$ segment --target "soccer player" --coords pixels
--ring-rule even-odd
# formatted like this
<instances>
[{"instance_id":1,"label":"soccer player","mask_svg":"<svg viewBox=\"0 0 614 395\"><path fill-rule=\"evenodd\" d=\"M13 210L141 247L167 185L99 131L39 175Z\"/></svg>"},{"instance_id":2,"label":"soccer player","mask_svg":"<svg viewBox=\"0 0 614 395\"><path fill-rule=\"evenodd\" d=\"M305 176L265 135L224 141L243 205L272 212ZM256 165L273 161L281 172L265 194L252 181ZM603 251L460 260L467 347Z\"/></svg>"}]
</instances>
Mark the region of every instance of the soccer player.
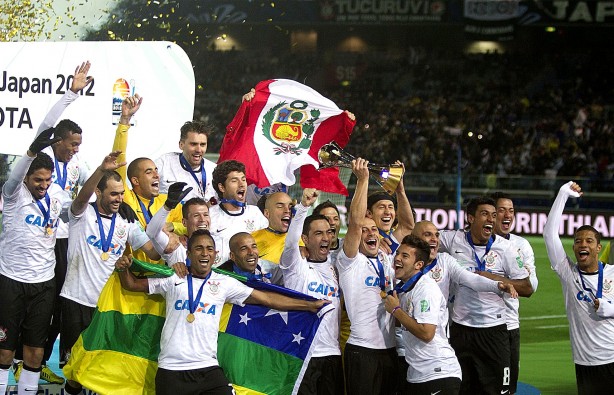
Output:
<instances>
[{"instance_id":1,"label":"soccer player","mask_svg":"<svg viewBox=\"0 0 614 395\"><path fill-rule=\"evenodd\" d=\"M335 309L323 317L319 332L314 341L312 356L297 394L306 395L344 394L343 379L343 369L339 341L339 315L340 299L339 282L329 253L330 243L333 238L334 233L326 218L318 214L307 216L307 212L319 197L319 191L307 187L303 192L300 204L296 205L296 214L289 228L280 262L286 287L315 297L330 300ZM299 244L302 237L309 258L303 258Z\"/></svg>"},{"instance_id":2,"label":"soccer player","mask_svg":"<svg viewBox=\"0 0 614 395\"><path fill-rule=\"evenodd\" d=\"M215 260L216 250L215 242L207 230L198 230L192 234L188 242L188 256L191 262L189 275L185 280L175 275L165 278L138 279L127 269L131 263L131 258L125 256L116 263L123 287L131 291L162 295L167 300L166 317L161 337L160 352L155 382L157 395L192 394L235 394L217 361L217 341L220 321L224 303L247 304L261 304L276 310L306 310L317 312L328 300L306 301L294 299L281 295L256 290L244 285L234 278L210 271ZM193 314L201 300L206 300L209 305L206 316L202 313ZM189 311L175 309L176 301L189 301ZM201 291L189 292L192 289Z\"/></svg>"},{"instance_id":3,"label":"soccer player","mask_svg":"<svg viewBox=\"0 0 614 395\"><path fill-rule=\"evenodd\" d=\"M515 218L514 204L510 196L500 192L492 194L497 212L497 219L495 223L495 232L497 235L507 239L513 244L520 254L526 268L528 272L533 292L537 291L538 281L536 273L535 258L533 250L530 244L525 238L511 233ZM520 346L519 311L519 300L508 295L504 295L504 299L506 306L506 323L508 331L511 352L510 357L510 394L516 394L519 372ZM503 279L495 277L489 277L495 280L503 280Z\"/></svg>"},{"instance_id":4,"label":"soccer player","mask_svg":"<svg viewBox=\"0 0 614 395\"><path fill-rule=\"evenodd\" d=\"M10 370L20 334L23 342L23 361L18 390L19 395L37 391L46 341L55 301L55 289L54 268L56 259L54 249L62 207L63 191L56 184L52 184L53 160L41 150L60 140L59 136L51 139L54 129L50 128L36 136L25 155L20 158L2 189L3 205L3 231L0 235L0 325L0 394L5 394Z\"/></svg>"},{"instance_id":5,"label":"soccer player","mask_svg":"<svg viewBox=\"0 0 614 395\"><path fill-rule=\"evenodd\" d=\"M382 253L379 249L380 238L377 226L374 220L366 217L369 173L366 160L359 158L352 161L352 170L358 179L350 207L349 224L342 250L338 256L336 265L339 272L339 282L344 295L346 308L351 324L351 333L344 350L344 363L346 379L346 390L348 394L359 395L385 395L393 393L396 386L397 362L395 343L394 318L386 311L382 298L394 283L394 272L387 254Z\"/></svg>"},{"instance_id":6,"label":"soccer player","mask_svg":"<svg viewBox=\"0 0 614 395\"><path fill-rule=\"evenodd\" d=\"M409 384L406 393L420 395L454 395L459 393L461 382L461 369L454 351L447 341L446 330L448 319L447 300L434 280L429 276L424 276L423 270L430 259L430 249L428 244L416 236L410 235L404 238L397 250L394 263L396 278L401 281L395 288L393 294L386 297L385 304L386 310L399 321L403 328L402 338L405 350L405 358L409 366L405 376Z\"/></svg>"},{"instance_id":7,"label":"soccer player","mask_svg":"<svg viewBox=\"0 0 614 395\"><path fill-rule=\"evenodd\" d=\"M562 285L569 327L573 358L575 365L578 395L594 395L611 393L614 383L614 294L611 285L614 280L614 266L604 264L597 259L601 248L601 234L593 227L589 225L581 226L575 230L573 249L576 262L566 255L563 245L559 237L559 231L566 202L569 197L580 197L582 193L580 186L571 181L561 187L548 216L544 231L544 237L549 260L552 268L558 275Z\"/></svg>"},{"instance_id":8,"label":"soccer player","mask_svg":"<svg viewBox=\"0 0 614 395\"><path fill-rule=\"evenodd\" d=\"M283 280L281 270L279 270L279 261L283 250L288 229L292 219L293 200L286 192L275 192L265 197L263 214L268 221L268 227L251 232L258 245L261 263L267 272L272 274L271 280L274 284L283 285Z\"/></svg>"},{"instance_id":9,"label":"soccer player","mask_svg":"<svg viewBox=\"0 0 614 395\"><path fill-rule=\"evenodd\" d=\"M477 292L468 287L460 286L453 297L452 321L450 329L450 342L455 351L463 372L463 379L460 394L509 393L510 373L510 347L506 324L505 305L503 298L500 294L492 292ZM470 200L465 211L470 230L442 231L440 239L440 250L453 256L462 267L473 272L487 271L508 278L520 296L530 296L533 291L529 279L529 275L515 246L504 238L495 236L493 232L497 214L494 201L487 197L478 197Z\"/></svg>"},{"instance_id":10,"label":"soccer player","mask_svg":"<svg viewBox=\"0 0 614 395\"><path fill-rule=\"evenodd\" d=\"M226 160L217 165L212 178L213 185L220 199L219 204L211 207L209 212L213 226L210 232L215 239L218 252L214 266L218 266L229 258L229 248L228 243L231 236L239 232L251 232L268 227L268 221L257 206L245 204L247 184L245 174L245 167L243 163L233 160Z\"/></svg>"},{"instance_id":11,"label":"soccer player","mask_svg":"<svg viewBox=\"0 0 614 395\"><path fill-rule=\"evenodd\" d=\"M82 331L90 324L101 291L112 272L116 262L123 253L127 242L135 249L143 249L149 258L154 260L161 259L138 222L130 222L118 212L123 201L124 187L121 177L115 170L126 163L117 161L120 151L115 151L106 156L100 165L88 179L70 207L69 214L70 221L68 255L69 262L66 279L60 295L63 297L60 350L64 363L69 358L70 350ZM68 380L64 389L70 394L78 394L81 390L81 384ZM88 203L93 193L97 195L94 203Z\"/></svg>"},{"instance_id":12,"label":"soccer player","mask_svg":"<svg viewBox=\"0 0 614 395\"><path fill-rule=\"evenodd\" d=\"M219 266L219 269L238 274L246 277L250 279L262 281L270 283L271 274L263 270L259 262L259 250L256 242L253 236L246 232L239 232L231 237L229 242L230 254L230 259Z\"/></svg>"},{"instance_id":13,"label":"soccer player","mask_svg":"<svg viewBox=\"0 0 614 395\"><path fill-rule=\"evenodd\" d=\"M328 200L317 205L314 209L312 214L316 214L323 215L328 220L329 224L333 230L334 236L330 243L329 252L332 262L336 262L338 254L341 250L343 239L339 237L339 235L341 228L341 217L338 208L332 201Z\"/></svg>"},{"instance_id":14,"label":"soccer player","mask_svg":"<svg viewBox=\"0 0 614 395\"><path fill-rule=\"evenodd\" d=\"M203 157L207 149L208 135L213 132L213 128L199 121L188 121L180 128L180 136L179 147L182 152L178 153L174 152L164 154L155 161L160 177L159 193L167 193L169 186L176 182L184 182L193 188L190 194L186 196L186 200L196 196L208 201L215 196L215 192L212 181L212 173L216 166L215 163Z\"/></svg>"}]
</instances>

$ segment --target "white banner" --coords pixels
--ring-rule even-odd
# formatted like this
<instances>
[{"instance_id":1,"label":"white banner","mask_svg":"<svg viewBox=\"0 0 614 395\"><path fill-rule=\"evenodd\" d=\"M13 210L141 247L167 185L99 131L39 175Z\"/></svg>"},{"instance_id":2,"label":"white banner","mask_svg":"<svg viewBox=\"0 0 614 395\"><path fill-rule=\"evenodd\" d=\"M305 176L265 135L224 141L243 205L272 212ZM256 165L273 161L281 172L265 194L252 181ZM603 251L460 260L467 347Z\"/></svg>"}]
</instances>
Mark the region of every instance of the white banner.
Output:
<instances>
[{"instance_id":1,"label":"white banner","mask_svg":"<svg viewBox=\"0 0 614 395\"><path fill-rule=\"evenodd\" d=\"M16 155L23 155L32 141L39 126L50 108L59 100L69 87L76 66L87 60L91 62L90 74L95 81L81 92L81 96L66 109L60 119L71 119L83 129L83 142L80 148L80 156L86 160L92 169L111 151L122 99L127 95L137 93L145 99L139 111L133 118L134 127L130 128L127 161L143 156L155 159L164 152L178 151L179 131L182 124L193 117L195 84L191 61L179 46L169 42L58 42L48 43L30 42L26 43L4 42L0 44L0 135L0 153Z\"/></svg>"}]
</instances>

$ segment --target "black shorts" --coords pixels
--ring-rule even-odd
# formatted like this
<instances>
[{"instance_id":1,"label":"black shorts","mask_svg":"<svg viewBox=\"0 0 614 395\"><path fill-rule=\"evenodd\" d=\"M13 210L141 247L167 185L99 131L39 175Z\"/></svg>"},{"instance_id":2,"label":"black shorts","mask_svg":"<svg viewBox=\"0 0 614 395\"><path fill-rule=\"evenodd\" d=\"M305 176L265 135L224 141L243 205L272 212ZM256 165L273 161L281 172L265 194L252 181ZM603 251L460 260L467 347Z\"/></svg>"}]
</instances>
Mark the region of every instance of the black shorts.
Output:
<instances>
[{"instance_id":1,"label":"black shorts","mask_svg":"<svg viewBox=\"0 0 614 395\"><path fill-rule=\"evenodd\" d=\"M69 358L71 349L78 339L82 331L88 327L92 320L93 315L96 309L92 307L86 306L71 300L61 297L62 309L62 319L60 333L60 367L65 365Z\"/></svg>"},{"instance_id":2,"label":"black shorts","mask_svg":"<svg viewBox=\"0 0 614 395\"><path fill-rule=\"evenodd\" d=\"M460 394L492 394L509 393L510 373L510 348L509 335L505 324L487 328L477 328L469 327L452 322L450 333L450 344L454 349L462 371L462 381Z\"/></svg>"},{"instance_id":3,"label":"black shorts","mask_svg":"<svg viewBox=\"0 0 614 395\"><path fill-rule=\"evenodd\" d=\"M203 394L212 395L234 395L235 393L233 388L226 378L222 369L218 366L199 369L176 371L158 368L155 379L156 395L188 395L192 394L197 395Z\"/></svg>"},{"instance_id":4,"label":"black shorts","mask_svg":"<svg viewBox=\"0 0 614 395\"><path fill-rule=\"evenodd\" d=\"M520 343L520 330L518 327L517 329L509 330L508 331L510 346L510 382L509 386L510 390L510 394L515 394L517 390L517 385L519 374Z\"/></svg>"},{"instance_id":5,"label":"black shorts","mask_svg":"<svg viewBox=\"0 0 614 395\"><path fill-rule=\"evenodd\" d=\"M395 348L385 349L373 349L362 347L347 343L345 348L344 357L344 363L346 375L346 388L347 394L358 395L389 395L394 394L396 389L398 367L397 369L398 358L397 353Z\"/></svg>"},{"instance_id":6,"label":"black shorts","mask_svg":"<svg viewBox=\"0 0 614 395\"><path fill-rule=\"evenodd\" d=\"M611 394L614 388L614 363L594 366L588 366L575 364L578 395L592 395Z\"/></svg>"},{"instance_id":7,"label":"black shorts","mask_svg":"<svg viewBox=\"0 0 614 395\"><path fill-rule=\"evenodd\" d=\"M17 346L20 334L24 345L31 347L44 348L53 310L55 294L55 279L37 283L25 283L0 275L0 349L15 351Z\"/></svg>"},{"instance_id":8,"label":"black shorts","mask_svg":"<svg viewBox=\"0 0 614 395\"><path fill-rule=\"evenodd\" d=\"M430 395L434 394L441 395L455 395L459 394L461 383L461 379L456 377L447 377L445 378L437 379L420 383L408 383L407 391L402 394L411 395Z\"/></svg>"},{"instance_id":9,"label":"black shorts","mask_svg":"<svg viewBox=\"0 0 614 395\"><path fill-rule=\"evenodd\" d=\"M322 357L312 357L310 360L298 390L298 395L335 395L344 393L344 381L342 359L340 355L334 355Z\"/></svg>"}]
</instances>

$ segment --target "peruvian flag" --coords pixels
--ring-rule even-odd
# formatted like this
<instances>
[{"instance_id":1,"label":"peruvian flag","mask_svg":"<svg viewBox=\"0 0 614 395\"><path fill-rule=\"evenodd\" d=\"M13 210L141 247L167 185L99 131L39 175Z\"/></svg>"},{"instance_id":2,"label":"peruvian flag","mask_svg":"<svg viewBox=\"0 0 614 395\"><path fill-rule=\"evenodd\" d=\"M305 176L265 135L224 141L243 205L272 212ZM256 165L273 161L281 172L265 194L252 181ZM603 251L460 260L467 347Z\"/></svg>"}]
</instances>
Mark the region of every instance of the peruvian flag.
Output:
<instances>
[{"instance_id":1,"label":"peruvian flag","mask_svg":"<svg viewBox=\"0 0 614 395\"><path fill-rule=\"evenodd\" d=\"M279 183L290 186L295 183L294 170L301 168L301 186L313 188L323 191L348 195L347 190L339 178L338 168L329 168L318 171L318 151L325 144L335 140L342 148L346 145L355 124L348 116L331 101L309 87L292 80L276 79L259 82L255 88L255 97L250 101L243 102L234 118L228 126L222 145L218 162L231 159L237 160L245 164L248 184L254 184L260 188Z\"/></svg>"}]
</instances>

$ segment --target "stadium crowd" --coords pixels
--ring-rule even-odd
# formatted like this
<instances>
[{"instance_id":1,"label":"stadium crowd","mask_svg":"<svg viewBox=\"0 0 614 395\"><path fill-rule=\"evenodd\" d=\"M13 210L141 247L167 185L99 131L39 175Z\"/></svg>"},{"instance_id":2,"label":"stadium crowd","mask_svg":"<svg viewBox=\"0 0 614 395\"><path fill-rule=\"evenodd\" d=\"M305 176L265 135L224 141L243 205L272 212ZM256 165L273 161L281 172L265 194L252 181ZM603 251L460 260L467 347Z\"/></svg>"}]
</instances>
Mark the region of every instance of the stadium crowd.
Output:
<instances>
[{"instance_id":1,"label":"stadium crowd","mask_svg":"<svg viewBox=\"0 0 614 395\"><path fill-rule=\"evenodd\" d=\"M144 102L137 94L124 99L112 150L89 175L76 151L88 134L72 120L58 121L65 110L91 82L89 61L76 68L70 90L50 109L25 155L18 160L3 188L3 231L0 237L0 394L5 392L12 367L20 395L38 390L38 379L64 384L64 379L48 369L50 350L60 332L61 359L67 378L64 389L69 395L82 393L78 365L83 331L95 324L100 294L111 276L118 276L124 289L137 293L158 294L166 299L166 316L161 333L155 388L157 394L234 394L225 373L218 365L218 333L224 303L264 305L276 311L299 310L324 313L295 392L299 394L514 394L517 389L520 335L517 296L530 297L538 287L534 253L526 240L511 233L515 209L509 196L502 194L472 198L466 206L467 230L439 231L429 220L416 223L402 178L389 192L368 193L370 176L368 161L360 157L350 162L357 181L350 205L348 232L341 238L339 209L329 202L318 202L319 190L305 187L297 203L283 190L261 196L257 206L249 203L245 164L231 159L215 164L204 158L212 129L200 121L187 121L179 130L179 151L125 163L131 119ZM613 267L597 261L601 248L599 232L589 225L578 228L573 249L577 265L564 253L557 231L566 198L582 193L577 183L564 184L548 219L546 239L551 265L563 281L579 394L600 394L614 386L614 316ZM423 136L425 148L438 145L429 139L446 125L468 129L459 122L476 122L487 140L501 124L522 126L535 97L498 111L495 104L486 117L475 103L460 107L444 94L437 100L408 95L403 100L392 97L404 84L394 84L395 70L390 71L386 94L373 106L367 105L369 95L355 102L358 87L331 93L343 105L378 119L362 124L350 147L363 155L359 143L370 145L364 156L387 162L396 155L412 166L424 166L446 158L424 152L415 159L400 151L379 151L380 133L398 146L400 135L414 135L414 140L402 140L411 147ZM585 104L563 106L576 112L573 137L559 138L583 150L595 134L582 114ZM164 278L137 277L130 269L134 259L172 268L172 275ZM309 295L312 299L297 299L238 282L236 275L256 283L273 283ZM492 151L475 166L483 165L507 161ZM497 100L496 87L485 85L480 100ZM452 71L442 64L432 66L432 81ZM267 62L252 61L250 75L263 73ZM425 92L438 87L417 83L427 78L417 72L414 84ZM511 131L507 144L511 144L525 132ZM393 59L381 59L380 71L386 71ZM252 89L241 100L251 102L257 93ZM462 95L466 87L458 86L450 94ZM346 111L338 115L353 121L354 114ZM398 116L395 104L409 112ZM229 97L217 97L231 107ZM120 393L122 389L110 388L107 393ZM474 69L469 56L466 71ZM248 326L248 314L240 319Z\"/></svg>"}]
</instances>

